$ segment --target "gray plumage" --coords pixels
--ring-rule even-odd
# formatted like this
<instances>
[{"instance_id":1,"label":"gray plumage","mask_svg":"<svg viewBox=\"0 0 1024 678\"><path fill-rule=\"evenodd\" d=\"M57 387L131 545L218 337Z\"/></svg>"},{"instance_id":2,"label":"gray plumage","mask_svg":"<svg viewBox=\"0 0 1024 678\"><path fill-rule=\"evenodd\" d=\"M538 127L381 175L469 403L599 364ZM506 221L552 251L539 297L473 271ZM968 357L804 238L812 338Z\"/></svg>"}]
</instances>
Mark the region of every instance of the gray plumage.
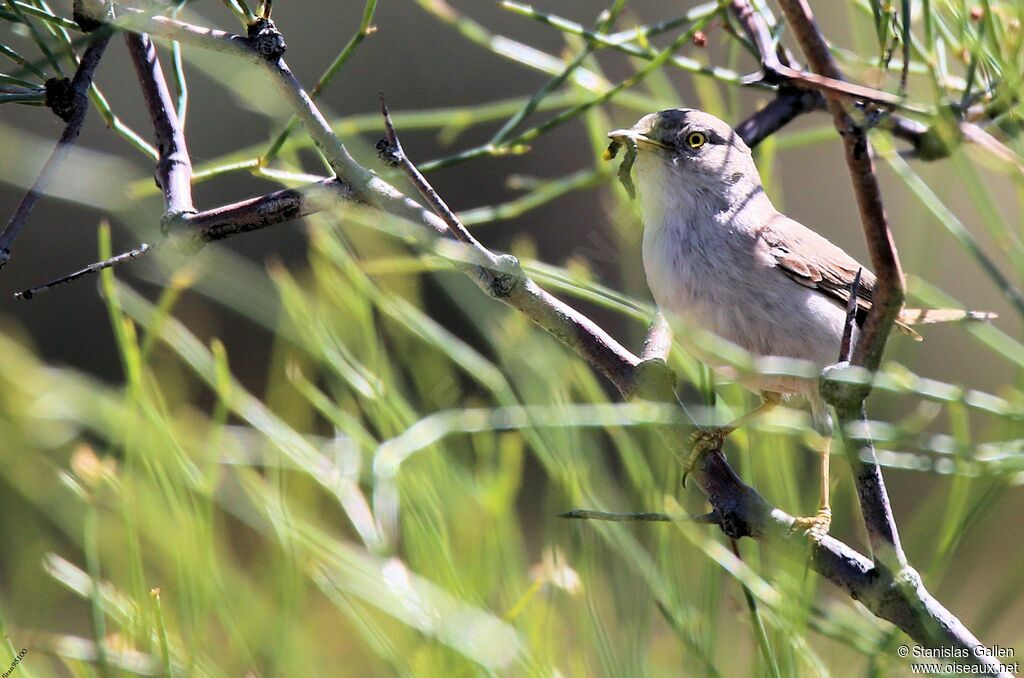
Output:
<instances>
[{"instance_id":1,"label":"gray plumage","mask_svg":"<svg viewBox=\"0 0 1024 678\"><path fill-rule=\"evenodd\" d=\"M749 148L728 124L707 113L691 109L672 109L646 115L633 128L608 134L614 140L637 145L637 187L644 224L643 261L648 284L657 304L668 316L709 331L757 356L777 356L807 360L821 367L837 361L852 281L861 265L832 242L777 211L766 194ZM832 432L827 410L819 394L816 379L732 374L721 361L691 346L698 356L716 370L727 372L749 388L767 394L801 394L810 400L817 429L826 434ZM968 314L958 311L907 311L900 319L912 322L962 319ZM858 292L859 322L870 307L875 278L865 267Z\"/></svg>"}]
</instances>

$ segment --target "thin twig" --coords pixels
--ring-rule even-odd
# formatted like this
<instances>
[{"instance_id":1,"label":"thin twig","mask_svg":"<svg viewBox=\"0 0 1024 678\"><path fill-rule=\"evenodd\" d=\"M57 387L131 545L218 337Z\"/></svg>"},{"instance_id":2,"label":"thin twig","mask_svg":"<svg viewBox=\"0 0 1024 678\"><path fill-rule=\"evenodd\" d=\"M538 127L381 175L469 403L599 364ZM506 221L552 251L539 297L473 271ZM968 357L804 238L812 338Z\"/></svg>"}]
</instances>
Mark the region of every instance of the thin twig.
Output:
<instances>
[{"instance_id":1,"label":"thin twig","mask_svg":"<svg viewBox=\"0 0 1024 678\"><path fill-rule=\"evenodd\" d=\"M853 345L853 335L856 324L857 312L859 307L858 299L861 277L863 269L858 269L850 288L849 297L847 304L846 315L839 356L839 362L850 362Z\"/></svg>"},{"instance_id":2,"label":"thin twig","mask_svg":"<svg viewBox=\"0 0 1024 678\"><path fill-rule=\"evenodd\" d=\"M769 136L802 114L824 108L825 100L820 93L782 84L779 88L773 101L736 127L737 134L752 148ZM795 58L780 46L773 48L772 28L764 14L753 7L748 0L732 0L729 9L750 41L757 49L762 72L765 76L777 74L782 66L798 67Z\"/></svg>"},{"instance_id":3,"label":"thin twig","mask_svg":"<svg viewBox=\"0 0 1024 678\"><path fill-rule=\"evenodd\" d=\"M774 77L811 89L819 91L828 99L836 101L869 102L880 106L897 109L904 109L923 112L919 107L913 107L907 104L901 97L873 88L845 81L840 77L833 77L795 69L779 63L775 66Z\"/></svg>"},{"instance_id":4,"label":"thin twig","mask_svg":"<svg viewBox=\"0 0 1024 678\"><path fill-rule=\"evenodd\" d=\"M352 202L398 215L445 237L455 237L449 225L355 162L331 130L326 120L280 58L271 64L254 52L245 38L185 24L163 17L150 18L135 14L147 32L235 55L250 63L263 66L287 104L291 106L337 175L336 184L320 187L336 201L327 205ZM964 637L962 625L925 591L908 567L897 572L882 568L837 539L827 536L811 549L811 567L849 593L875 614L894 623L914 638L935 648L948 641L948 636L937 635L930 626L936 622ZM660 373L642 368L658 361L644 361L624 348L587 317L543 291L526 276L520 273L502 279L512 284L500 289L483 287L493 297L519 310L604 374L626 397L638 391L637 381ZM801 558L806 558L806 541L791 534L793 517L776 508L740 480L719 452L705 455L692 474L711 504L717 524L730 537L752 536L767 539ZM681 424L663 427L660 431L673 453L685 456L688 427ZM222 220L217 228L230 229L232 218L250 218L261 198L233 211L224 209L208 218ZM309 206L300 193L280 197L286 205L300 205L298 213L285 208L274 218L287 221ZM502 260L512 268L515 261ZM204 212L192 217L198 222Z\"/></svg>"},{"instance_id":5,"label":"thin twig","mask_svg":"<svg viewBox=\"0 0 1024 678\"><path fill-rule=\"evenodd\" d=\"M676 515L654 512L610 512L586 509L575 509L558 515L566 519L607 521L610 522L680 522L684 521L708 524L718 524L717 516L713 512L702 515L680 514Z\"/></svg>"},{"instance_id":6,"label":"thin twig","mask_svg":"<svg viewBox=\"0 0 1024 678\"><path fill-rule=\"evenodd\" d=\"M88 107L86 94L92 81L95 71L110 40L110 35L100 35L85 51L71 83L73 104L70 116L53 152L44 165L32 186L25 195L0 235L0 269L10 260L10 249L27 221L35 205L46 190L54 177L58 168L68 155L79 135L85 120Z\"/></svg>"},{"instance_id":7,"label":"thin twig","mask_svg":"<svg viewBox=\"0 0 1024 678\"><path fill-rule=\"evenodd\" d=\"M158 156L156 171L157 184L163 189L165 205L164 225L179 221L186 215L195 213L191 189L191 176L192 168L183 130L157 56L154 44L145 33L126 32L125 37L126 44L131 55L154 127ZM18 298L29 300L40 293L139 256L153 249L144 242L139 248L93 264L67 275L16 294ZM90 83L86 82L81 92L82 107L84 108L85 92Z\"/></svg>"},{"instance_id":8,"label":"thin twig","mask_svg":"<svg viewBox=\"0 0 1024 678\"><path fill-rule=\"evenodd\" d=\"M143 242L139 247L112 257L108 259L90 264L84 268L41 285L37 286L15 293L15 297L27 301L32 299L36 296L53 288L71 282L88 275L93 274L135 258L150 251L155 248Z\"/></svg>"},{"instance_id":9,"label":"thin twig","mask_svg":"<svg viewBox=\"0 0 1024 678\"><path fill-rule=\"evenodd\" d=\"M827 109L822 87L817 87L810 81L793 56L780 46L774 47L773 28L767 21L773 18L767 9L757 10L746 0L731 0L730 10L749 40L756 47L764 79L780 83L776 99L749 119L736 126L737 132L750 148L803 113ZM884 125L893 135L912 144L917 155L929 160L941 157L934 153L930 154L924 148L929 130L926 125L891 112L884 119ZM847 84L843 85L841 93L845 96L854 94ZM880 101L876 98L865 101ZM836 83L824 83L831 86Z\"/></svg>"},{"instance_id":10,"label":"thin twig","mask_svg":"<svg viewBox=\"0 0 1024 678\"><path fill-rule=\"evenodd\" d=\"M901 36L902 48L902 64L898 87L898 95L903 98L906 94L909 75L909 69L911 58L911 42L910 37L912 17L911 16L911 8L909 0L903 0L901 15L903 32ZM926 11L930 10L926 6Z\"/></svg>"},{"instance_id":11,"label":"thin twig","mask_svg":"<svg viewBox=\"0 0 1024 678\"><path fill-rule=\"evenodd\" d=\"M884 211L881 192L865 130L854 123L839 101L829 98L829 107L837 130L843 138L847 161L875 273L878 277L878 283L873 291L873 303L853 356L853 363L875 371L879 365L888 334L894 323L904 300L903 275ZM780 0L780 4L813 69L825 77L839 81L843 77L836 64L805 0Z\"/></svg>"},{"instance_id":12,"label":"thin twig","mask_svg":"<svg viewBox=\"0 0 1024 678\"><path fill-rule=\"evenodd\" d=\"M434 212L444 220L455 239L476 249L483 250L483 246L474 238L454 213L405 154L382 94L380 95L381 109L386 131L387 148L379 147L380 151L390 154L389 162L400 166ZM484 260L490 259L496 261L496 258L483 255Z\"/></svg>"},{"instance_id":13,"label":"thin twig","mask_svg":"<svg viewBox=\"0 0 1024 678\"><path fill-rule=\"evenodd\" d=\"M179 219L184 215L195 213L190 185L192 168L183 130L157 56L154 45L147 34L126 32L125 41L132 58L154 127L158 156L156 180L163 190L165 203L165 219ZM28 300L52 288L135 258L153 249L144 242L140 247L102 261L96 262L84 268L46 283L15 294L17 298ZM90 83L86 81L81 91L81 101L84 110L85 92Z\"/></svg>"},{"instance_id":14,"label":"thin twig","mask_svg":"<svg viewBox=\"0 0 1024 678\"><path fill-rule=\"evenodd\" d=\"M188 215L184 223L194 231L196 238L206 242L220 240L300 218L311 214L354 204L351 190L342 180L332 178L298 188L284 189L258 197Z\"/></svg>"},{"instance_id":15,"label":"thin twig","mask_svg":"<svg viewBox=\"0 0 1024 678\"><path fill-rule=\"evenodd\" d=\"M401 165L407 176L447 226L447 234L467 245L479 258L480 263L470 271L477 282L490 296L518 309L540 326L551 333L582 356L625 392L634 387L636 367L641 361L588 318L546 292L523 273L514 257L493 254L473 237L405 154L386 107L382 103L382 112L387 133L387 147L382 149L391 161Z\"/></svg>"},{"instance_id":16,"label":"thin twig","mask_svg":"<svg viewBox=\"0 0 1024 678\"><path fill-rule=\"evenodd\" d=\"M310 91L310 95L315 99L326 88L362 42L377 30L372 23L378 0L366 0L360 25L356 32L334 60L323 73L320 78ZM264 168L273 161L288 138L298 125L298 118L292 115L282 130L273 140L268 148L259 159L259 165ZM269 18L269 5L268 14L265 18Z\"/></svg>"},{"instance_id":17,"label":"thin twig","mask_svg":"<svg viewBox=\"0 0 1024 678\"><path fill-rule=\"evenodd\" d=\"M494 134L489 143L496 146L501 145L509 139L525 119L529 117L544 98L561 86L590 56L598 46L592 41L588 41L583 48L561 72L557 74L540 88L521 109L508 119L502 127ZM623 1L612 6L611 11L604 11L597 20L594 30L599 33L605 33L613 27L616 20L626 5Z\"/></svg>"},{"instance_id":18,"label":"thin twig","mask_svg":"<svg viewBox=\"0 0 1024 678\"><path fill-rule=\"evenodd\" d=\"M735 127L736 132L751 149L801 115L824 107L825 102L819 93L786 86L780 88L776 98Z\"/></svg>"},{"instance_id":19,"label":"thin twig","mask_svg":"<svg viewBox=\"0 0 1024 678\"><path fill-rule=\"evenodd\" d=\"M787 53L780 57L781 47L776 48L771 29L764 15L752 6L748 0L731 0L729 9L740 25L747 37L757 50L759 59L766 76L777 71L779 65L796 66L794 61Z\"/></svg>"},{"instance_id":20,"label":"thin twig","mask_svg":"<svg viewBox=\"0 0 1024 678\"><path fill-rule=\"evenodd\" d=\"M851 363L873 371L878 368L886 342L903 302L903 275L884 211L881 194L865 130L855 125L839 100L829 99L829 108L836 128L843 140L846 159L871 257L878 279L872 295L872 305L863 324ZM865 523L875 560L895 571L906 564L887 493L876 463L871 474L866 463L854 470ZM812 68L828 77L839 79L842 75L832 56L805 0L781 0L780 4ZM835 403L842 424L860 417L868 388L852 389Z\"/></svg>"}]
</instances>

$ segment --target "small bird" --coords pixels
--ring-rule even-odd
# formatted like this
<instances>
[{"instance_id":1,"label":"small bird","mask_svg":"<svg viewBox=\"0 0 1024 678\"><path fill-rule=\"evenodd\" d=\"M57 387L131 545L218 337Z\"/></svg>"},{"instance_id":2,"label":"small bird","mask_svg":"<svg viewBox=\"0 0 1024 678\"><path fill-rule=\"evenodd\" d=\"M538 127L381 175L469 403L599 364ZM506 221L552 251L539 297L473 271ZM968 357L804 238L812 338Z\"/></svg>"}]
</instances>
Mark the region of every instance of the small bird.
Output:
<instances>
[{"instance_id":1,"label":"small bird","mask_svg":"<svg viewBox=\"0 0 1024 678\"><path fill-rule=\"evenodd\" d=\"M631 128L610 131L610 157L621 143L631 149L620 175L626 181L635 154L636 182L644 226L642 252L646 278L655 301L666 316L706 330L746 350L755 357L776 356L806 360L822 367L836 362L846 322L846 311L854 279L860 271L857 293L857 325L864 323L877 279L847 253L817 233L779 212L768 197L748 146L731 127L717 117L695 109L678 108L645 115ZM816 430L830 440L833 425L815 379L766 375L739 375L740 384L761 394L763 404L725 427L697 430L687 471L705 453L720 448L727 434L790 395L803 395L809 400ZM794 529L804 529L814 539L821 540L830 527L828 444L821 452L821 499L816 516L797 518ZM901 330L920 338L908 324L991 318L994 314L952 310L903 310L897 322ZM720 359L691 346L695 354L713 369L734 376Z\"/></svg>"}]
</instances>

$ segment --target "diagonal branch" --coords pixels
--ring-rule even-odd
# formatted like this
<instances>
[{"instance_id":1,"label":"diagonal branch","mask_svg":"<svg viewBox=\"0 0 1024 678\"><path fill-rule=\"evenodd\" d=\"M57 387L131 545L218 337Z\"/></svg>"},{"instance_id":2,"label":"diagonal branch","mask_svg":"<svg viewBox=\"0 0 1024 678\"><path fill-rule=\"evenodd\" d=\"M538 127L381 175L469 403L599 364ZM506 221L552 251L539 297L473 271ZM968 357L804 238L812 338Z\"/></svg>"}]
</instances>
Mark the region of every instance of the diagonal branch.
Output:
<instances>
[{"instance_id":1,"label":"diagonal branch","mask_svg":"<svg viewBox=\"0 0 1024 678\"><path fill-rule=\"evenodd\" d=\"M10 258L10 249L27 221L34 207L53 179L59 167L69 154L80 133L85 120L88 107L86 94L92 82L95 71L110 40L110 34L98 35L84 52L70 86L71 104L65 127L53 152L42 168L33 185L24 196L0 235L0 268L4 267Z\"/></svg>"},{"instance_id":2,"label":"diagonal branch","mask_svg":"<svg viewBox=\"0 0 1024 678\"><path fill-rule=\"evenodd\" d=\"M447 235L470 247L481 263L473 271L475 280L489 295L525 313L529 318L572 348L606 376L623 392L632 392L636 387L635 380L636 366L642 361L612 338L588 318L546 292L522 272L516 259L509 255L495 255L474 238L405 154L386 107L382 105L382 114L386 125L388 146L385 150L393 162L400 165L410 180L448 227Z\"/></svg>"},{"instance_id":3,"label":"diagonal branch","mask_svg":"<svg viewBox=\"0 0 1024 678\"><path fill-rule=\"evenodd\" d=\"M133 61L154 128L158 155L156 170L156 181L164 193L165 211L162 223L166 232L186 215L195 213L191 189L192 166L188 152L182 123L179 119L156 53L155 46L147 34L127 32L125 42ZM44 292L107 268L129 261L154 249L144 242L140 247L93 264L74 272L15 294L16 297L27 301Z\"/></svg>"},{"instance_id":4,"label":"diagonal branch","mask_svg":"<svg viewBox=\"0 0 1024 678\"><path fill-rule=\"evenodd\" d=\"M294 111L319 150L346 189L347 198L427 227L441 236L452 237L452 232L445 221L406 196L355 161L337 137L311 98L281 58L271 61L260 56L246 38L196 26L159 16L150 18L132 13L132 19L140 21L151 34L237 56L265 68L271 81ZM633 389L634 367L640 360L589 319L543 290L521 272L514 257L492 255L481 247L478 252L490 266L475 265L471 276L486 293L520 310L576 351L621 389Z\"/></svg>"},{"instance_id":5,"label":"diagonal branch","mask_svg":"<svg viewBox=\"0 0 1024 678\"><path fill-rule=\"evenodd\" d=\"M825 101L821 93L782 84L778 89L775 100L735 127L737 133L751 148L801 115L824 107ZM795 65L795 58L780 46L774 50L771 28L766 17L752 6L748 0L732 0L729 9L750 41L757 49L763 75L779 72L779 67Z\"/></svg>"},{"instance_id":6,"label":"diagonal branch","mask_svg":"<svg viewBox=\"0 0 1024 678\"><path fill-rule=\"evenodd\" d=\"M263 68L337 175L299 189L290 189L208 211L185 214L182 221L202 241L219 239L319 211L351 205L367 206L407 219L435 236L455 239L459 221L440 199L430 201L439 214L432 213L360 165L351 156L282 59L260 56L247 38L185 24L171 19L131 14L139 29L168 40L175 40L230 54ZM542 290L518 268L514 258L493 254L476 240L463 243L479 254L473 262L461 265L487 294L519 310L604 374L626 399L639 396L676 403L680 409L679 421L658 427L670 449L682 458L688 453L686 440L692 426L672 389L675 374L663 363L669 336L665 325L655 322L642 357L635 356L584 315ZM812 548L810 566L879 616L892 622L912 637L933 647L950 644L951 633L958 644L970 635L955 618L926 592L913 570L883 568L837 539L827 536ZM802 559L807 557L807 541L792 533L793 517L769 504L760 494L742 482L719 451L705 456L692 475L713 508L712 518L730 538L749 536L764 539ZM391 160L399 160L418 189L433 191L402 151L393 127L385 150ZM950 632L945 635L934 630L935 623Z\"/></svg>"},{"instance_id":7,"label":"diagonal branch","mask_svg":"<svg viewBox=\"0 0 1024 678\"><path fill-rule=\"evenodd\" d=\"M165 234L185 216L195 212L191 189L192 168L182 125L179 119L156 53L155 46L146 33L125 33L125 42L133 61L154 128L158 155L155 175L164 195L165 211L162 222ZM129 261L154 249L143 242L138 248L122 253L46 283L16 293L15 297L28 301L41 293L110 267ZM76 2L76 13L80 9ZM82 99L84 109L84 89ZM90 15L81 13L84 18Z\"/></svg>"},{"instance_id":8,"label":"diagonal branch","mask_svg":"<svg viewBox=\"0 0 1024 678\"><path fill-rule=\"evenodd\" d=\"M826 536L812 550L811 567L861 602L879 617L889 620L917 640L935 647L952 642L964 642L973 637L962 624L925 590L918 575L907 566L895 571L879 566L836 539ZM721 452L716 451L702 458L693 475L714 510L707 520L719 525L726 534L734 539L746 536L768 539L798 557L806 557L806 541L793 538L793 517L771 505L753 489L744 484L728 464ZM668 328L656 319L651 329L643 360L633 367L632 389L619 389L626 398L638 393L677 402L671 389L673 376L662 360ZM666 444L679 456L686 455L687 423L682 415L679 423L657 427ZM434 192L404 154L401 160L409 178L423 193ZM446 221L458 220L450 210L443 215ZM389 121L389 137L397 138ZM532 319L531 309L521 309ZM984 658L972 658L974 662L984 663ZM643 519L658 519L646 514ZM686 409L679 403L684 415Z\"/></svg>"}]
</instances>

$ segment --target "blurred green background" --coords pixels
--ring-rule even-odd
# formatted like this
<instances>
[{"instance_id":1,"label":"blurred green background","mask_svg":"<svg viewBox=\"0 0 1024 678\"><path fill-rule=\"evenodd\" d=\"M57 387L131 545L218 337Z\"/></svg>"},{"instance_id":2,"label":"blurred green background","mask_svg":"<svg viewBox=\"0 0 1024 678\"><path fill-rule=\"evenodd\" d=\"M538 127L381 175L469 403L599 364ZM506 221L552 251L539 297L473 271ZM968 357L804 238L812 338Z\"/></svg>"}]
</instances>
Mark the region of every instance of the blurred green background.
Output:
<instances>
[{"instance_id":1,"label":"blurred green background","mask_svg":"<svg viewBox=\"0 0 1024 678\"><path fill-rule=\"evenodd\" d=\"M619 405L607 382L526 319L484 297L435 250L414 245L403 222L363 210L323 214L205 247L197 256L163 252L22 303L12 293L156 237L162 208L148 158L106 127L94 107L76 150L20 237L0 278L0 481L0 668L26 647L20 670L35 676L170 672L176 675L745 675L885 675L909 670L893 651L908 640L796 561L748 539L738 560L719 531L702 525L567 522L556 515L571 508L701 512L698 490L679 487L680 468L645 425L658 413ZM882 131L872 134L888 213L915 305L959 304L1000 313L993 325L927 327L923 344L896 335L887 349L886 382L868 402L903 543L929 589L987 643L1023 649L1022 599L1024 426L1022 315L978 261L982 257L1016 286L1024 285L1019 124L1022 7L1016 2L971 2L933 0L911 4L915 42L908 97L931 125L968 90L1011 102L988 129L1016 155L1016 166L965 144L933 163L899 157L903 144ZM376 156L378 90L385 93L408 154L421 165L446 157L428 178L490 248L515 253L542 286L573 304L637 351L652 313L640 260L641 224L602 152L605 132L663 107L698 106L737 124L775 95L734 83L758 66L718 15L704 28L708 45L683 47L684 68L663 67L635 86L508 153L452 162L450 157L483 144L585 48L579 38L490 2L381 1L368 34L320 97L321 107L358 160L411 192ZM299 128L266 173L224 168L263 153L291 115L257 70L220 55L185 47L188 144L197 173L195 204L202 210L300 183L295 174L326 172ZM866 262L867 256L839 141L826 114L800 117L755 150L767 189L777 206ZM746 481L791 514L808 514L817 503L817 463L803 405L729 438L727 455ZM820 23L850 79L896 92L902 17L888 2L813 2ZM363 2L279 2L272 14L289 45L286 61L309 88L361 27ZM9 104L0 109L0 211L8 216L48 155L62 123L45 109ZM597 96L641 68L643 62L608 48L592 52L523 124L524 131ZM123 42L114 38L95 79L121 121L151 141L151 128ZM833 466L833 535L866 549L848 469L841 458ZM609 33L680 17L696 3L632 0ZM677 347L672 356L687 402L708 402L710 375ZM549 0L533 6L591 28L607 2ZM200 25L243 31L225 4L193 2L179 16ZM30 31L5 18L0 42L38 60ZM749 408L754 396L721 382L713 401L723 414ZM649 42L659 50L691 26L688 21ZM32 23L59 55L63 44L38 17ZM695 75L687 65L716 65L727 71ZM896 45L889 73L877 67L890 45ZM755 595L757 615L748 611L741 583ZM70 17L70 2L54 2L54 13Z\"/></svg>"}]
</instances>

